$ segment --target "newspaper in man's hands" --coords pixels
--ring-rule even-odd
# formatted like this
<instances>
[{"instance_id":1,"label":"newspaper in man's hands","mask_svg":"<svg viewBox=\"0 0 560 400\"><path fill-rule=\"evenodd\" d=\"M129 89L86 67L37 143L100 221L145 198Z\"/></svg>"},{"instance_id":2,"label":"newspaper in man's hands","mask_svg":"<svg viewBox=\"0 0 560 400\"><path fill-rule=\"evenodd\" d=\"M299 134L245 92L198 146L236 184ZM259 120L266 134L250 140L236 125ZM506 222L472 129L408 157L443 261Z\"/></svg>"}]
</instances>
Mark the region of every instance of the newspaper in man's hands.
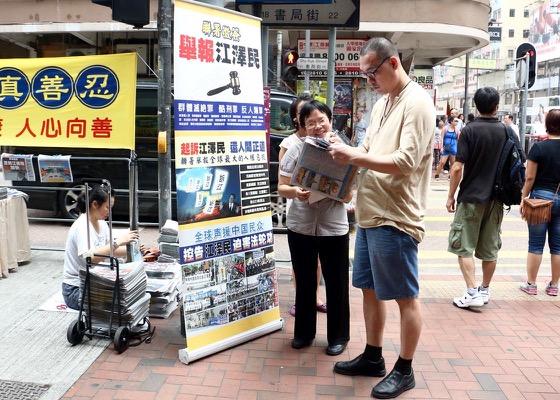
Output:
<instances>
[{"instance_id":1,"label":"newspaper in man's hands","mask_svg":"<svg viewBox=\"0 0 560 400\"><path fill-rule=\"evenodd\" d=\"M308 202L312 203L327 197L338 201L342 201L352 189L354 179L359 168L352 165L346 164L339 164L334 161L328 151L330 144L327 140L319 138L306 137L303 147L290 182L291 184L313 192Z\"/></svg>"}]
</instances>

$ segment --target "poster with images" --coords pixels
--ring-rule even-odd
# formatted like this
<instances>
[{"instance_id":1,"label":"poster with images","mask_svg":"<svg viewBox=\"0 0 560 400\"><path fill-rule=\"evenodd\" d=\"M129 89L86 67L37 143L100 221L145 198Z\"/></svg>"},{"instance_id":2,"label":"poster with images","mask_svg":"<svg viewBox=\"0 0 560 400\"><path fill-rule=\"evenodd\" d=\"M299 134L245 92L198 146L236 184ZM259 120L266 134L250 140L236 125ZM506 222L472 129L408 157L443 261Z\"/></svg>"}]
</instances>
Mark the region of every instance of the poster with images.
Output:
<instances>
[{"instance_id":1,"label":"poster with images","mask_svg":"<svg viewBox=\"0 0 560 400\"><path fill-rule=\"evenodd\" d=\"M41 182L55 183L68 182L73 182L73 179L69 155L65 156L61 155L54 156L40 155L38 157L38 166Z\"/></svg>"},{"instance_id":2,"label":"poster with images","mask_svg":"<svg viewBox=\"0 0 560 400\"><path fill-rule=\"evenodd\" d=\"M3 172L3 179L7 181L35 181L35 175L32 161L33 155L27 155L3 153L1 157L1 161Z\"/></svg>"},{"instance_id":3,"label":"poster with images","mask_svg":"<svg viewBox=\"0 0 560 400\"><path fill-rule=\"evenodd\" d=\"M261 58L261 33L260 20L248 15L192 1L177 0L174 11L174 58L175 162L179 232L179 260L183 273L183 291L186 295L183 306L187 348L179 350L179 360L187 363L282 328L279 310L273 247L274 239L270 206L270 187Z\"/></svg>"}]
</instances>

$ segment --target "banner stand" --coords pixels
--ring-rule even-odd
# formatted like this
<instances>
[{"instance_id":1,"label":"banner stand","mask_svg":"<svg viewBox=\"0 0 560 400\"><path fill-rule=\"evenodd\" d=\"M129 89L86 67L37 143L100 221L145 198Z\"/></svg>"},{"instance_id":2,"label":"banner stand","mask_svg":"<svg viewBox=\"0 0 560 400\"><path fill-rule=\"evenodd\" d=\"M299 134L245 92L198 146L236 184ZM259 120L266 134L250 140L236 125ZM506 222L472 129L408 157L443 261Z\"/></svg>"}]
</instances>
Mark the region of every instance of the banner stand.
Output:
<instances>
[{"instance_id":1,"label":"banner stand","mask_svg":"<svg viewBox=\"0 0 560 400\"><path fill-rule=\"evenodd\" d=\"M281 317L280 319L254 328L234 336L228 337L220 341L212 343L206 346L193 351L189 351L188 347L178 351L180 361L188 365L189 363L224 350L276 331L283 329L284 321Z\"/></svg>"}]
</instances>

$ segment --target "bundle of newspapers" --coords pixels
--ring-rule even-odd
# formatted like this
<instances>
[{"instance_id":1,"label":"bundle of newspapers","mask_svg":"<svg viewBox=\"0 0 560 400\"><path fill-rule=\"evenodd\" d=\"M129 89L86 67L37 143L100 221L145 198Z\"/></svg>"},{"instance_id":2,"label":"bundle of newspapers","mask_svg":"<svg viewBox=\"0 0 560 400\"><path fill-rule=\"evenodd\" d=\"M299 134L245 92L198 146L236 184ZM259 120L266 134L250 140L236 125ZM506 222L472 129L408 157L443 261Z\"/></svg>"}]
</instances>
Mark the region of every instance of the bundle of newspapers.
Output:
<instances>
[{"instance_id":1,"label":"bundle of newspapers","mask_svg":"<svg viewBox=\"0 0 560 400\"><path fill-rule=\"evenodd\" d=\"M139 324L148 314L150 302L150 294L146 292L147 284L147 278L142 261L123 263L113 267L102 264L98 264L89 269L90 275L90 289L85 294L84 310L89 313L89 305L91 305L91 312L90 316L92 325L103 329L116 328L127 325L133 327ZM83 287L86 274L84 270L80 270L81 283ZM117 267L119 275L118 283L116 280Z\"/></svg>"},{"instance_id":2,"label":"bundle of newspapers","mask_svg":"<svg viewBox=\"0 0 560 400\"><path fill-rule=\"evenodd\" d=\"M168 318L177 307L182 299L182 272L180 264L174 261L168 262L159 262L144 263L147 277L147 291L151 296L149 311L149 315L153 317L164 318Z\"/></svg>"},{"instance_id":3,"label":"bundle of newspapers","mask_svg":"<svg viewBox=\"0 0 560 400\"><path fill-rule=\"evenodd\" d=\"M179 259L179 251L178 222L171 220L167 220L165 224L161 227L160 233L157 239L158 245L159 243L159 248L163 255L177 260Z\"/></svg>"}]
</instances>

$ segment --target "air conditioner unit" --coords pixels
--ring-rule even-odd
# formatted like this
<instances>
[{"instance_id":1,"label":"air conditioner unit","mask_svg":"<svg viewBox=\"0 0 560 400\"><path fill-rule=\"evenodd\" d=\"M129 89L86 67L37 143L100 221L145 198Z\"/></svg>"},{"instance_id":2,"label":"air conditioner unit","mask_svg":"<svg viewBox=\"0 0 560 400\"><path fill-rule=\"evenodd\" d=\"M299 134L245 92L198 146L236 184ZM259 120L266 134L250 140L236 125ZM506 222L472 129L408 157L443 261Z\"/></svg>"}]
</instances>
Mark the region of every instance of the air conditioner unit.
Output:
<instances>
[{"instance_id":1,"label":"air conditioner unit","mask_svg":"<svg viewBox=\"0 0 560 400\"><path fill-rule=\"evenodd\" d=\"M136 52L142 58L137 60L137 74L146 75L148 70L148 69L145 63L147 62L147 44L116 44L116 53L121 53Z\"/></svg>"},{"instance_id":2,"label":"air conditioner unit","mask_svg":"<svg viewBox=\"0 0 560 400\"><path fill-rule=\"evenodd\" d=\"M96 53L96 49L94 48L68 48L70 49L66 49L66 56L78 56L95 55Z\"/></svg>"}]
</instances>

